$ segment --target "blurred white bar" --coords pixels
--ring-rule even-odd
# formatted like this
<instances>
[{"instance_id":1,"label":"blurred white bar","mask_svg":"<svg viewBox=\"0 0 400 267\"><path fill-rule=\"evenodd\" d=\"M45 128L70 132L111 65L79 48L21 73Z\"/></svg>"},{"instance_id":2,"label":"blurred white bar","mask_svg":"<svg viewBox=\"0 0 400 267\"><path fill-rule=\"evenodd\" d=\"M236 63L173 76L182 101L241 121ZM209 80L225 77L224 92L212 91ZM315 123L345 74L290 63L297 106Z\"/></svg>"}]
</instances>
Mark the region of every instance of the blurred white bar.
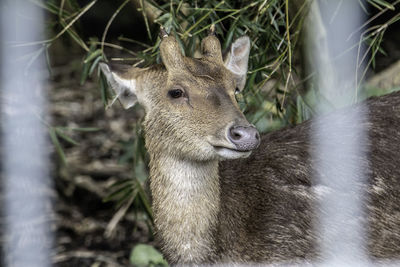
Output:
<instances>
[{"instance_id":1,"label":"blurred white bar","mask_svg":"<svg viewBox=\"0 0 400 267\"><path fill-rule=\"evenodd\" d=\"M313 130L313 138L317 148L313 155L316 166L314 181L316 185L316 192L320 200L318 227L323 262L320 266L365 266L369 264L366 256L364 224L362 217L362 204L365 200L359 186L364 180L365 163L361 159L365 150L365 144L366 136L360 123L365 115L365 106L357 109L353 109L349 112L343 112L337 116L321 117L316 120ZM317 87L322 96L320 101L317 105L317 110L321 113L352 104L357 97L356 88L357 47L343 56L337 57L341 54L359 39L356 33L351 41L347 38L362 24L362 11L358 2L354 0L330 0L328 1L314 1L307 24L308 30L307 38L309 58L312 58L311 63L312 69L317 75L315 79Z\"/></svg>"},{"instance_id":2,"label":"blurred white bar","mask_svg":"<svg viewBox=\"0 0 400 267\"><path fill-rule=\"evenodd\" d=\"M43 11L33 6L29 1L13 0L0 2L1 23L0 27L1 90L1 139L2 197L1 202L2 208L3 262L0 266L31 267L46 267L51 266L51 255L52 239L50 227L51 205L50 201L51 183L49 175L48 152L49 146L45 127L42 120L46 115L46 103L43 90L43 73L44 67L43 53L28 67L28 63L33 57L26 55L38 50L40 46L15 47L15 43L26 43L44 39L41 34L44 30Z\"/></svg>"}]
</instances>

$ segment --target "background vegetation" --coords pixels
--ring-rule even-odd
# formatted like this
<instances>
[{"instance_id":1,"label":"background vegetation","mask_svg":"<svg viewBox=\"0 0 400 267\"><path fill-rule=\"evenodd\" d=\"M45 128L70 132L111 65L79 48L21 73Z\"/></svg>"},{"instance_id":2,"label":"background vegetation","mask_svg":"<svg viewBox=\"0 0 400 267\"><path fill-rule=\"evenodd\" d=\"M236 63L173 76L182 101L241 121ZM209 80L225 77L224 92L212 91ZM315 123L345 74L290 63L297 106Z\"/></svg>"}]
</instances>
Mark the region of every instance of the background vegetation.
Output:
<instances>
[{"instance_id":1,"label":"background vegetation","mask_svg":"<svg viewBox=\"0 0 400 267\"><path fill-rule=\"evenodd\" d=\"M81 55L80 78L81 85L94 80L98 85L99 90L95 97L102 99L104 108L108 109L114 101L114 96L108 89L105 79L99 72L98 63L102 61L114 61L126 64L145 66L160 62L158 46L160 42L158 35L160 26L175 34L181 46L182 52L187 56L196 56L201 39L205 37L210 26L214 24L223 49L227 50L233 39L246 34L250 37L252 44L246 88L238 97L241 108L251 123L255 124L262 133L301 122L314 115L314 107L318 99L317 88L309 84L312 74L306 72L302 53L303 45L302 37L305 18L310 6L311 0L302 0L290 1L286 0L224 1L197 1L175 0L166 1L136 0L103 1L99 0L49 0L45 1L28 0L46 11L48 21L47 28L51 38L31 45L38 48L31 56L31 62L44 52L48 60L49 73L53 71L51 55L52 48L60 41ZM118 155L119 164L132 164L131 176L120 179L112 184L105 201L114 201L118 212L113 219L116 224L128 211L145 221L149 229L148 235L152 236L152 220L151 201L146 189L146 183L148 174L147 165L148 160L141 131L141 115L143 111L138 107L134 107L137 117L134 123L132 136L129 140L122 143L123 152ZM369 0L359 2L369 19L360 29L363 39L349 44L349 49L356 49L360 42L367 46L365 54L360 56L360 61L364 61L364 66L360 71L364 79L369 76L378 54L386 54L381 44L388 28L399 20L400 15L398 11L400 1ZM49 131L63 170L68 170L68 163L65 156L64 146L79 146L78 142L71 137L71 130L89 133L100 129L91 127L69 127L49 125ZM366 95L381 93L377 88L361 86L357 90L363 90ZM138 263L137 250L132 255L132 261ZM139 249L149 250L148 254L153 254L152 248L139 247ZM157 263L164 264L160 259L152 257Z\"/></svg>"}]
</instances>

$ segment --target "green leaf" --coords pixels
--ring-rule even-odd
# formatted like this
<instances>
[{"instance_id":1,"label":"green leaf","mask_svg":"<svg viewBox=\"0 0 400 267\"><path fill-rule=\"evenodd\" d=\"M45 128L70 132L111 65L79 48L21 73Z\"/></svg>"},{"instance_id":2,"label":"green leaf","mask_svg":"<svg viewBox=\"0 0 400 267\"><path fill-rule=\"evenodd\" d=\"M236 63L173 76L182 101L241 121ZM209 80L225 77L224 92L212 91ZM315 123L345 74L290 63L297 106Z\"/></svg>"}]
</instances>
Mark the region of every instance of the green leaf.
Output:
<instances>
[{"instance_id":1,"label":"green leaf","mask_svg":"<svg viewBox=\"0 0 400 267\"><path fill-rule=\"evenodd\" d=\"M124 184L128 184L133 187L134 181L134 180L130 178L125 178L127 179L124 179L117 181L110 186L110 188L115 188L123 185Z\"/></svg>"},{"instance_id":2,"label":"green leaf","mask_svg":"<svg viewBox=\"0 0 400 267\"><path fill-rule=\"evenodd\" d=\"M90 68L89 72L89 76L91 76L93 72L96 68L99 62L104 59L103 56L100 56L96 58L93 62L91 67Z\"/></svg>"},{"instance_id":3,"label":"green leaf","mask_svg":"<svg viewBox=\"0 0 400 267\"><path fill-rule=\"evenodd\" d=\"M88 55L86 59L84 61L85 64L88 63L93 60L99 57L100 56L102 56L102 53L101 49L98 49Z\"/></svg>"},{"instance_id":4,"label":"green leaf","mask_svg":"<svg viewBox=\"0 0 400 267\"><path fill-rule=\"evenodd\" d=\"M130 185L125 185L116 190L106 197L105 197L103 201L106 202L108 202L112 200L118 200L119 198L119 196L124 196L131 193L135 190L134 186Z\"/></svg>"},{"instance_id":5,"label":"green leaf","mask_svg":"<svg viewBox=\"0 0 400 267\"><path fill-rule=\"evenodd\" d=\"M382 9L378 6L381 6L387 8L391 10L395 10L395 7L391 4L386 1L382 0L369 0L371 1L367 1L369 2L373 5L379 9ZM373 4L376 3L376 5Z\"/></svg>"},{"instance_id":6,"label":"green leaf","mask_svg":"<svg viewBox=\"0 0 400 267\"><path fill-rule=\"evenodd\" d=\"M90 66L88 63L83 65L83 69L81 74L80 85L83 85L85 82L88 76L89 71L90 67Z\"/></svg>"},{"instance_id":7,"label":"green leaf","mask_svg":"<svg viewBox=\"0 0 400 267\"><path fill-rule=\"evenodd\" d=\"M79 143L68 136L62 132L62 130L58 128L55 128L55 133L60 137L69 143L73 144L74 145L79 145Z\"/></svg>"},{"instance_id":8,"label":"green leaf","mask_svg":"<svg viewBox=\"0 0 400 267\"><path fill-rule=\"evenodd\" d=\"M79 127L75 128L68 128L74 131L87 132L92 132L101 130L101 128L93 127Z\"/></svg>"},{"instance_id":9,"label":"green leaf","mask_svg":"<svg viewBox=\"0 0 400 267\"><path fill-rule=\"evenodd\" d=\"M130 256L130 263L134 265L135 266L141 267L154 266L168 266L168 264L160 252L153 247L149 245L143 244L137 244L132 250Z\"/></svg>"},{"instance_id":10,"label":"green leaf","mask_svg":"<svg viewBox=\"0 0 400 267\"><path fill-rule=\"evenodd\" d=\"M144 205L145 209L146 212L151 219L152 223L154 218L153 216L152 209L148 197L140 183L138 181L137 186L138 190L139 188L138 194L143 205Z\"/></svg>"},{"instance_id":11,"label":"green leaf","mask_svg":"<svg viewBox=\"0 0 400 267\"><path fill-rule=\"evenodd\" d=\"M81 132L92 132L101 130L101 128L93 127L62 127L60 126L56 128L64 131L68 130Z\"/></svg>"},{"instance_id":12,"label":"green leaf","mask_svg":"<svg viewBox=\"0 0 400 267\"><path fill-rule=\"evenodd\" d=\"M49 132L51 140L55 148L57 153L63 164L63 165L67 165L67 163L66 159L65 154L61 145L58 139L55 129L51 127L50 129L49 127Z\"/></svg>"},{"instance_id":13,"label":"green leaf","mask_svg":"<svg viewBox=\"0 0 400 267\"><path fill-rule=\"evenodd\" d=\"M108 86L107 81L103 73L101 71L100 74L99 81L101 96L104 107L107 107L109 94L108 91Z\"/></svg>"}]
</instances>

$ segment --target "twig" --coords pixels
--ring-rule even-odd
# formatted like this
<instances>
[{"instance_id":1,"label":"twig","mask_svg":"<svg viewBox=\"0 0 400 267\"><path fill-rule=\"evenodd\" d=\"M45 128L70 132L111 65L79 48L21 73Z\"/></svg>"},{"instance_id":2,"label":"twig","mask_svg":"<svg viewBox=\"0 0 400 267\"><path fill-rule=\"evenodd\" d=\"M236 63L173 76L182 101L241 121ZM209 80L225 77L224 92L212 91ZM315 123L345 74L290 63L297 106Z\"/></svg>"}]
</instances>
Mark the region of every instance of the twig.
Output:
<instances>
[{"instance_id":1,"label":"twig","mask_svg":"<svg viewBox=\"0 0 400 267\"><path fill-rule=\"evenodd\" d=\"M103 33L101 43L101 48L102 54L104 49L104 44L107 33L113 21L118 14L122 9L130 0L125 0L118 8L111 17L108 22Z\"/></svg>"},{"instance_id":2,"label":"twig","mask_svg":"<svg viewBox=\"0 0 400 267\"><path fill-rule=\"evenodd\" d=\"M39 44L50 43L54 41L64 34L75 22L93 6L97 1L98 0L93 0L93 1L83 8L81 12L69 23L64 27L62 31L61 31L54 37L53 38L41 41L37 41L33 42L18 44L14 45L17 47L26 46L36 45ZM86 47L82 47L87 51L89 51L89 49L85 44L84 46Z\"/></svg>"},{"instance_id":3,"label":"twig","mask_svg":"<svg viewBox=\"0 0 400 267\"><path fill-rule=\"evenodd\" d=\"M93 258L94 260L103 262L107 264L107 266L112 267L123 267L123 266L119 264L116 260L110 256L104 256L105 252L101 252L101 254L96 253L94 252L82 250L78 250L74 251L66 252L53 256L53 263L57 263L66 261L72 258Z\"/></svg>"},{"instance_id":4,"label":"twig","mask_svg":"<svg viewBox=\"0 0 400 267\"><path fill-rule=\"evenodd\" d=\"M131 196L128 201L115 213L113 217L108 224L104 233L104 235L106 238L110 238L113 234L116 227L119 222L124 216L128 210L132 203L135 197L136 196Z\"/></svg>"},{"instance_id":5,"label":"twig","mask_svg":"<svg viewBox=\"0 0 400 267\"><path fill-rule=\"evenodd\" d=\"M281 107L283 108L285 100L286 93L288 89L288 86L289 82L292 72L292 55L291 46L290 33L289 26L290 28L289 21L289 13L288 8L289 2L290 1L286 0L285 10L286 20L286 25L287 29L286 34L288 45L287 43L288 51L288 57L289 67L289 71L285 84L283 98Z\"/></svg>"}]
</instances>

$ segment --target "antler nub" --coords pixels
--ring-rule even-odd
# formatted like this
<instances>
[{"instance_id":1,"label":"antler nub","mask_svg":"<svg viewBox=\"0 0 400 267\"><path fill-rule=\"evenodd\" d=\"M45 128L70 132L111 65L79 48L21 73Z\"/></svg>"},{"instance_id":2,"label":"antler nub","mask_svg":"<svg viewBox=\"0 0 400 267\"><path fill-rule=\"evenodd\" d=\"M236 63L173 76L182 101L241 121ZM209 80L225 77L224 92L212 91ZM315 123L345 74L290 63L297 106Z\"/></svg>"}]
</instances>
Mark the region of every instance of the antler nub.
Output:
<instances>
[{"instance_id":1,"label":"antler nub","mask_svg":"<svg viewBox=\"0 0 400 267\"><path fill-rule=\"evenodd\" d=\"M203 56L211 60L219 62L222 62L222 56L220 43L215 33L215 24L212 24L208 32L208 36L203 39L201 45L202 52Z\"/></svg>"},{"instance_id":2,"label":"antler nub","mask_svg":"<svg viewBox=\"0 0 400 267\"><path fill-rule=\"evenodd\" d=\"M160 30L159 34L161 39L163 39L169 36L168 35L168 34L163 26L160 26Z\"/></svg>"},{"instance_id":3,"label":"antler nub","mask_svg":"<svg viewBox=\"0 0 400 267\"><path fill-rule=\"evenodd\" d=\"M208 30L208 35L215 35L215 24L212 24L210 27L209 32Z\"/></svg>"}]
</instances>

